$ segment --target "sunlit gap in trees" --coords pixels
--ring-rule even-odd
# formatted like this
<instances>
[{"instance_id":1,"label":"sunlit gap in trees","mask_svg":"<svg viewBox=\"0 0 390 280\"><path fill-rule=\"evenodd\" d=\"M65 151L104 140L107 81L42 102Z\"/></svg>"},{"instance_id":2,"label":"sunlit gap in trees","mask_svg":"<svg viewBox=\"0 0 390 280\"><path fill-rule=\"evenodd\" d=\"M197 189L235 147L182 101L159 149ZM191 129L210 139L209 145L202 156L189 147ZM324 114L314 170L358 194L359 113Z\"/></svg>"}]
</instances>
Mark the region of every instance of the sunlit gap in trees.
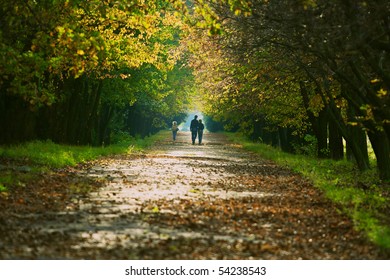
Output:
<instances>
[{"instance_id":1,"label":"sunlit gap in trees","mask_svg":"<svg viewBox=\"0 0 390 280\"><path fill-rule=\"evenodd\" d=\"M193 92L191 95L189 100L190 104L188 108L186 120L182 123L179 124L179 129L182 131L190 131L190 124L196 114L198 116L198 120L200 120L204 121L204 116L202 112L204 107L203 101L203 97L199 92L196 87L194 85ZM207 127L205 127L205 131L207 131Z\"/></svg>"}]
</instances>

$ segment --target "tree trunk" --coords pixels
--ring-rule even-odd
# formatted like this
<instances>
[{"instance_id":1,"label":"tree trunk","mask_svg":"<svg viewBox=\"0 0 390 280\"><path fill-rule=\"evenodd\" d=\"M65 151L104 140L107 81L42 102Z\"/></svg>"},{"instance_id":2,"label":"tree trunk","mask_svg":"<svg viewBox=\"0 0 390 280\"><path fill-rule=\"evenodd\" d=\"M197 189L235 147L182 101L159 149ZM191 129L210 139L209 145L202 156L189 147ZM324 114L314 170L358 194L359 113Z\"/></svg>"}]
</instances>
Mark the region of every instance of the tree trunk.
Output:
<instances>
[{"instance_id":1,"label":"tree trunk","mask_svg":"<svg viewBox=\"0 0 390 280\"><path fill-rule=\"evenodd\" d=\"M1 93L0 98L1 98L0 103L0 144L10 144L32 140L36 138L35 128L36 126L36 113L29 109L29 104L20 98L20 97L9 95L5 93Z\"/></svg>"},{"instance_id":2,"label":"tree trunk","mask_svg":"<svg viewBox=\"0 0 390 280\"><path fill-rule=\"evenodd\" d=\"M279 132L280 146L282 150L282 151L286 152L293 153L294 150L292 144L291 134L288 128L283 128L279 127L278 132Z\"/></svg>"},{"instance_id":3,"label":"tree trunk","mask_svg":"<svg viewBox=\"0 0 390 280\"><path fill-rule=\"evenodd\" d=\"M337 125L333 119L329 119L329 145L330 155L332 159L336 160L340 160L344 158L344 150L343 139L339 129Z\"/></svg>"},{"instance_id":4,"label":"tree trunk","mask_svg":"<svg viewBox=\"0 0 390 280\"><path fill-rule=\"evenodd\" d=\"M113 107L106 104L103 104L102 106L100 115L97 127L96 126L96 131L98 131L97 143L96 144L100 146L101 145L108 145L110 144L110 140L109 125L114 115L114 111Z\"/></svg>"},{"instance_id":5,"label":"tree trunk","mask_svg":"<svg viewBox=\"0 0 390 280\"><path fill-rule=\"evenodd\" d=\"M356 144L359 148L360 149L361 159L368 163L369 161L367 142L367 137L366 133L362 128L360 125L353 125L357 123L356 116L356 112L353 106L349 105L347 109L347 112L348 120L351 124L352 125L348 125L348 131L351 136L352 141L356 143ZM347 141L347 152L352 151L352 147L353 143L351 141ZM355 154L353 152L352 157L350 154L348 157L349 160L354 160L358 161Z\"/></svg>"},{"instance_id":6,"label":"tree trunk","mask_svg":"<svg viewBox=\"0 0 390 280\"><path fill-rule=\"evenodd\" d=\"M310 123L313 133L317 140L317 156L321 158L326 158L328 149L327 136L327 119L328 117L325 109L321 110L317 118L310 109L309 103L310 103L309 99L309 95L306 87L303 82L300 82L300 90L303 102L304 107Z\"/></svg>"},{"instance_id":7,"label":"tree trunk","mask_svg":"<svg viewBox=\"0 0 390 280\"><path fill-rule=\"evenodd\" d=\"M369 138L376 156L377 162L377 166L379 174L380 179L385 180L390 180L390 147L389 140L384 132L380 131L377 131L373 132L369 130L368 133Z\"/></svg>"},{"instance_id":8,"label":"tree trunk","mask_svg":"<svg viewBox=\"0 0 390 280\"><path fill-rule=\"evenodd\" d=\"M354 135L350 130L350 126L347 126L344 121L339 109L337 107L332 97L330 96L328 105L330 110L329 111L331 117L333 118L334 122L338 127L340 132L346 141L348 146L354 157L358 166L359 170L363 171L369 169L369 162L366 147L362 146L362 143L357 140Z\"/></svg>"},{"instance_id":9,"label":"tree trunk","mask_svg":"<svg viewBox=\"0 0 390 280\"><path fill-rule=\"evenodd\" d=\"M357 126L349 126L348 129L352 139L354 140L350 141L346 140L347 152L347 159L351 161L354 161L359 162L361 161L369 163L369 160L367 142L367 136L365 132L361 127ZM355 152L353 152L354 146L357 146L360 151L359 152L360 155L358 159Z\"/></svg>"},{"instance_id":10,"label":"tree trunk","mask_svg":"<svg viewBox=\"0 0 390 280\"><path fill-rule=\"evenodd\" d=\"M90 91L88 93L88 103L84 106L89 109L86 118L86 133L84 136L83 142L86 144L93 144L99 138L97 134L100 132L95 130L95 124L98 120L99 114L100 101L103 84L103 80L98 81L94 81Z\"/></svg>"},{"instance_id":11,"label":"tree trunk","mask_svg":"<svg viewBox=\"0 0 390 280\"><path fill-rule=\"evenodd\" d=\"M65 121L64 126L64 131L63 142L71 144L78 144L79 129L80 123L80 117L78 116L80 111L81 97L82 94L79 89L83 89L84 83L82 83L81 79L75 79L71 78L66 81L65 89L67 94L67 108L64 113L64 117Z\"/></svg>"},{"instance_id":12,"label":"tree trunk","mask_svg":"<svg viewBox=\"0 0 390 280\"><path fill-rule=\"evenodd\" d=\"M327 128L328 120L327 111L326 109L322 109L319 114L317 121L318 122L317 129L316 138L317 136L317 156L320 158L325 158L329 157L328 148L328 126Z\"/></svg>"}]
</instances>

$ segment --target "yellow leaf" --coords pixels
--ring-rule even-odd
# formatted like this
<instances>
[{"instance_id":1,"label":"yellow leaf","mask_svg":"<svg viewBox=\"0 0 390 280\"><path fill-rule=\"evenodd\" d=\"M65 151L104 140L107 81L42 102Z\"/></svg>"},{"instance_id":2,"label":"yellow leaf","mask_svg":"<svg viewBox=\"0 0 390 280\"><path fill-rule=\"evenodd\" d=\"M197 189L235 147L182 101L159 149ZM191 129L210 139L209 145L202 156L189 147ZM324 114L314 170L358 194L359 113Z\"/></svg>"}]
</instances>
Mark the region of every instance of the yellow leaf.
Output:
<instances>
[{"instance_id":1,"label":"yellow leaf","mask_svg":"<svg viewBox=\"0 0 390 280\"><path fill-rule=\"evenodd\" d=\"M153 210L152 208L152 213L159 213L160 211L158 207L156 206L154 206Z\"/></svg>"},{"instance_id":2,"label":"yellow leaf","mask_svg":"<svg viewBox=\"0 0 390 280\"><path fill-rule=\"evenodd\" d=\"M387 90L386 90L382 88L378 91L378 95L381 96L386 96L387 94Z\"/></svg>"},{"instance_id":3,"label":"yellow leaf","mask_svg":"<svg viewBox=\"0 0 390 280\"><path fill-rule=\"evenodd\" d=\"M78 50L77 53L79 55L83 55L86 53L82 50Z\"/></svg>"},{"instance_id":4,"label":"yellow leaf","mask_svg":"<svg viewBox=\"0 0 390 280\"><path fill-rule=\"evenodd\" d=\"M57 26L56 28L59 34L60 35L61 35L65 32L65 28L61 26Z\"/></svg>"},{"instance_id":5,"label":"yellow leaf","mask_svg":"<svg viewBox=\"0 0 390 280\"><path fill-rule=\"evenodd\" d=\"M380 82L380 80L376 78L374 79L373 79L370 81L372 84Z\"/></svg>"}]
</instances>

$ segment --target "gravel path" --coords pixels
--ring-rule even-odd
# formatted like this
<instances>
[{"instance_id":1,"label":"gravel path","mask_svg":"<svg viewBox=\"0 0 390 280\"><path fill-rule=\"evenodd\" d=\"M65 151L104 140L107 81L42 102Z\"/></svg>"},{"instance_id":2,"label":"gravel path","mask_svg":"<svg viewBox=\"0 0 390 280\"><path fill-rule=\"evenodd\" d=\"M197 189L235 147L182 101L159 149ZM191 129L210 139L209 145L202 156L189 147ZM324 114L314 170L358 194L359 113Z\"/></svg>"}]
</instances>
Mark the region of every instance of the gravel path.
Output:
<instances>
[{"instance_id":1,"label":"gravel path","mask_svg":"<svg viewBox=\"0 0 390 280\"><path fill-rule=\"evenodd\" d=\"M5 259L384 259L383 255L360 234L354 230L350 220L344 216L308 182L296 174L258 157L228 142L222 134L204 134L204 145L191 145L189 133L180 132L176 144L169 140L158 142L148 153L141 155L124 156L102 159L82 168L58 172L51 180L43 179L37 186L58 185L62 189L81 180L87 187L89 182L99 183L88 195L65 197L57 208L43 205L15 211L13 207L6 208L0 215L0 258Z\"/></svg>"}]
</instances>

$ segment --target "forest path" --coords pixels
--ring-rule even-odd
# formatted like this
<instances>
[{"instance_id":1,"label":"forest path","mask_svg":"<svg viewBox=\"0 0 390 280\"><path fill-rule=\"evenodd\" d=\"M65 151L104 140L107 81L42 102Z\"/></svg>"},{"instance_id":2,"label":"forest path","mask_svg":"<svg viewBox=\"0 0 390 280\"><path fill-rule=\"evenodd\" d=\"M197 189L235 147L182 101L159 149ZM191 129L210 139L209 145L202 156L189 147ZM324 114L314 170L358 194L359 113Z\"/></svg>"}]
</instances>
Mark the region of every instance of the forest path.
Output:
<instances>
[{"instance_id":1,"label":"forest path","mask_svg":"<svg viewBox=\"0 0 390 280\"><path fill-rule=\"evenodd\" d=\"M343 215L301 176L250 153L231 143L221 134L208 133L204 135L204 145L190 145L190 133L180 132L174 145L170 139L159 142L147 153L142 155L113 157L100 160L86 168L73 171L79 176L103 182L103 186L92 191L88 196L75 198L67 201L63 211L22 212L0 217L2 236L0 242L0 258L25 259L375 259L380 258L378 250L367 242L361 234L354 231L352 223Z\"/></svg>"}]
</instances>

